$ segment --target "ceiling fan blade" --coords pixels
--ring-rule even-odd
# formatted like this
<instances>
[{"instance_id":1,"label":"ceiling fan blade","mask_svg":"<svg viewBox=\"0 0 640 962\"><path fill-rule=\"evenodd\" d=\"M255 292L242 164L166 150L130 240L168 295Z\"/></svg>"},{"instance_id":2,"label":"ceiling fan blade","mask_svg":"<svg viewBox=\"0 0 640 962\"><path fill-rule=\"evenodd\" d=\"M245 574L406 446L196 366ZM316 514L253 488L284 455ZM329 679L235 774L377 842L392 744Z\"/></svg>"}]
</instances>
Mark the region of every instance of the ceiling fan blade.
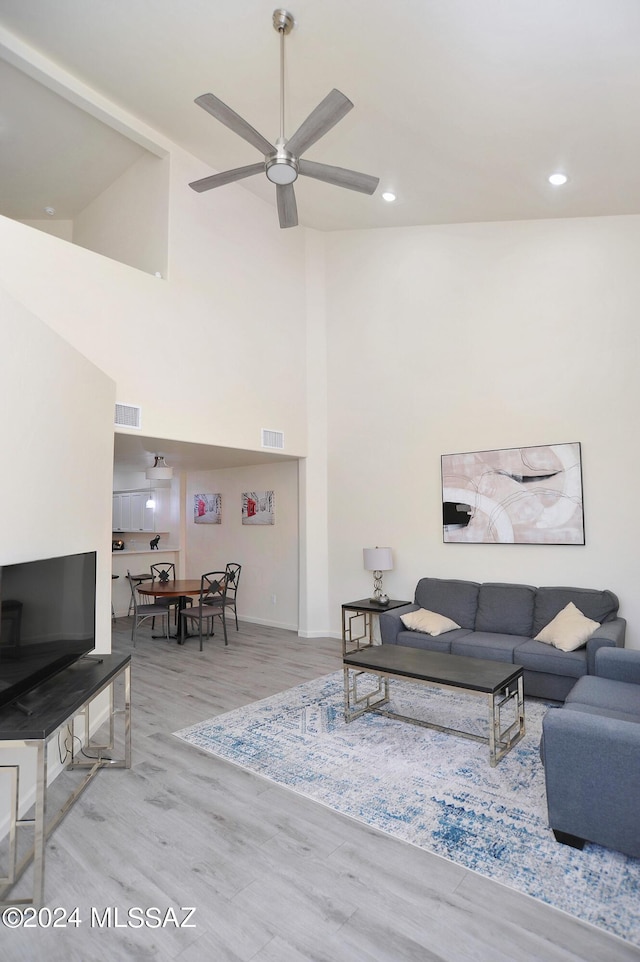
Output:
<instances>
[{"instance_id":1,"label":"ceiling fan blade","mask_svg":"<svg viewBox=\"0 0 640 962\"><path fill-rule=\"evenodd\" d=\"M285 185L276 185L277 204L280 226L282 228L295 227L298 223L297 207L293 184L287 184Z\"/></svg>"},{"instance_id":2,"label":"ceiling fan blade","mask_svg":"<svg viewBox=\"0 0 640 962\"><path fill-rule=\"evenodd\" d=\"M299 164L299 173L331 184L368 194L373 194L378 186L379 178L369 175L340 167L300 159Z\"/></svg>"},{"instance_id":3,"label":"ceiling fan blade","mask_svg":"<svg viewBox=\"0 0 640 962\"><path fill-rule=\"evenodd\" d=\"M254 146L264 155L272 153L275 147L246 121L234 111L211 93L206 93L196 98L195 103L204 109L220 122Z\"/></svg>"},{"instance_id":4,"label":"ceiling fan blade","mask_svg":"<svg viewBox=\"0 0 640 962\"><path fill-rule=\"evenodd\" d=\"M230 170L205 177L194 182L189 183L189 186L197 192L201 192L230 183L264 172L265 166L263 162L258 163Z\"/></svg>"},{"instance_id":5,"label":"ceiling fan blade","mask_svg":"<svg viewBox=\"0 0 640 962\"><path fill-rule=\"evenodd\" d=\"M312 112L287 142L286 147L287 151L298 157L326 133L345 116L354 105L346 96L334 88Z\"/></svg>"}]
</instances>

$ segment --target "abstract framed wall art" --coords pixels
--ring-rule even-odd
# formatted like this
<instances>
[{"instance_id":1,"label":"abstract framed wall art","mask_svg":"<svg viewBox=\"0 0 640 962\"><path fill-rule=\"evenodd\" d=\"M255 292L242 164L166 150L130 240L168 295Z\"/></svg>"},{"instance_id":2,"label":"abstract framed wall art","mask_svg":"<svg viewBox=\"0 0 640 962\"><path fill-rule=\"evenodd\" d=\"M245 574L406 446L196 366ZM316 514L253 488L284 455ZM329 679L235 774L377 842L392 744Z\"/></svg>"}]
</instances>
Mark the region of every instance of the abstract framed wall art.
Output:
<instances>
[{"instance_id":1,"label":"abstract framed wall art","mask_svg":"<svg viewBox=\"0 0 640 962\"><path fill-rule=\"evenodd\" d=\"M581 453L580 442L445 455L441 456L443 520L443 539L445 543L585 545Z\"/></svg>"},{"instance_id":2,"label":"abstract framed wall art","mask_svg":"<svg viewBox=\"0 0 640 962\"><path fill-rule=\"evenodd\" d=\"M242 525L273 525L275 522L275 504L274 491L245 492L242 495Z\"/></svg>"},{"instance_id":3,"label":"abstract framed wall art","mask_svg":"<svg viewBox=\"0 0 640 962\"><path fill-rule=\"evenodd\" d=\"M195 524L221 524L221 493L215 493L213 494L194 494L194 515L193 519Z\"/></svg>"}]
</instances>

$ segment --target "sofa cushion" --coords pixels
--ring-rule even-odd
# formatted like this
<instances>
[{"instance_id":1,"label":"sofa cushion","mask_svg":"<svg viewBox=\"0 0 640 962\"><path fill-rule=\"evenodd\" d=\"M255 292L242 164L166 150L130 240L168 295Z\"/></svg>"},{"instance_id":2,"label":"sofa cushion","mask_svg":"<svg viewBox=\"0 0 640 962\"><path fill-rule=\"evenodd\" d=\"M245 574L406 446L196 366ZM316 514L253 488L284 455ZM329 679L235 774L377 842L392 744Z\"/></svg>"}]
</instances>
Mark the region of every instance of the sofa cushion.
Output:
<instances>
[{"instance_id":1,"label":"sofa cushion","mask_svg":"<svg viewBox=\"0 0 640 962\"><path fill-rule=\"evenodd\" d=\"M598 708L597 709L587 705L575 703L567 707L574 712L581 712L593 716L609 718L633 723L640 724L640 715L610 709Z\"/></svg>"},{"instance_id":2,"label":"sofa cushion","mask_svg":"<svg viewBox=\"0 0 640 962\"><path fill-rule=\"evenodd\" d=\"M536 593L532 634L534 638L568 603L573 602L578 609L587 617L601 624L616 617L618 609L618 600L615 594L608 590L602 590L562 587L539 587Z\"/></svg>"},{"instance_id":3,"label":"sofa cushion","mask_svg":"<svg viewBox=\"0 0 640 962\"><path fill-rule=\"evenodd\" d=\"M419 607L436 612L450 618L463 628L474 630L475 622L479 584L467 581L429 578L423 578L417 583L415 595L415 602Z\"/></svg>"},{"instance_id":4,"label":"sofa cushion","mask_svg":"<svg viewBox=\"0 0 640 962\"><path fill-rule=\"evenodd\" d=\"M487 583L480 586L475 624L475 631L492 632L524 636L530 638L532 634L536 588L526 585Z\"/></svg>"},{"instance_id":5,"label":"sofa cushion","mask_svg":"<svg viewBox=\"0 0 640 962\"><path fill-rule=\"evenodd\" d=\"M565 652L572 651L584 646L595 630L600 627L600 623L584 616L574 604L571 602L563 609L535 636L535 640L551 645Z\"/></svg>"},{"instance_id":6,"label":"sofa cushion","mask_svg":"<svg viewBox=\"0 0 640 962\"><path fill-rule=\"evenodd\" d=\"M438 636L431 636L421 632L405 630L398 633L397 644L400 646L439 652L450 653L451 649L451 640L448 633Z\"/></svg>"},{"instance_id":7,"label":"sofa cushion","mask_svg":"<svg viewBox=\"0 0 640 962\"><path fill-rule=\"evenodd\" d=\"M440 652L451 653L452 639L462 637L470 633L465 629L457 629L438 636L434 636L418 631L403 630L398 633L397 640L397 645L408 647Z\"/></svg>"},{"instance_id":8,"label":"sofa cushion","mask_svg":"<svg viewBox=\"0 0 640 962\"><path fill-rule=\"evenodd\" d=\"M587 656L585 648L570 652L564 652L550 645L534 640L526 640L514 650L513 660L515 664L521 665L527 670L577 678L587 674L588 668Z\"/></svg>"},{"instance_id":9,"label":"sofa cushion","mask_svg":"<svg viewBox=\"0 0 640 962\"><path fill-rule=\"evenodd\" d=\"M461 627L448 617L420 607L418 610L401 615L401 620L407 629L421 631L433 636L437 636L448 631L460 628Z\"/></svg>"},{"instance_id":10,"label":"sofa cushion","mask_svg":"<svg viewBox=\"0 0 640 962\"><path fill-rule=\"evenodd\" d=\"M602 710L606 711L621 712L635 716L640 722L640 685L589 675L579 679L567 696L565 703L566 708L575 708L580 706L589 707L597 711Z\"/></svg>"},{"instance_id":11,"label":"sofa cushion","mask_svg":"<svg viewBox=\"0 0 640 962\"><path fill-rule=\"evenodd\" d=\"M463 637L452 641L451 648L452 654L512 663L514 662L514 650L527 639L521 636L502 633L490 633L474 631L469 633Z\"/></svg>"}]
</instances>

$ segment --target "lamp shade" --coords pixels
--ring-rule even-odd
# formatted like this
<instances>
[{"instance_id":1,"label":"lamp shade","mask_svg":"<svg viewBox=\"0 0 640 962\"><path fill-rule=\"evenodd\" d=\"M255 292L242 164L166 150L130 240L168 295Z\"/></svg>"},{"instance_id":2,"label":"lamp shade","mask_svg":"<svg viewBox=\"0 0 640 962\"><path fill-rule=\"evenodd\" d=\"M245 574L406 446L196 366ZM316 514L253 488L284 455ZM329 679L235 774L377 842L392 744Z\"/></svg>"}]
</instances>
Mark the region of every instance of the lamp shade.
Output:
<instances>
[{"instance_id":1,"label":"lamp shade","mask_svg":"<svg viewBox=\"0 0 640 962\"><path fill-rule=\"evenodd\" d=\"M377 547L373 548L367 548L363 549L363 553L364 569L372 571L385 571L393 569L392 550L388 547Z\"/></svg>"},{"instance_id":2,"label":"lamp shade","mask_svg":"<svg viewBox=\"0 0 640 962\"><path fill-rule=\"evenodd\" d=\"M171 480L173 477L173 468L166 465L164 457L156 455L154 465L146 470L146 479L150 481L162 481Z\"/></svg>"}]
</instances>

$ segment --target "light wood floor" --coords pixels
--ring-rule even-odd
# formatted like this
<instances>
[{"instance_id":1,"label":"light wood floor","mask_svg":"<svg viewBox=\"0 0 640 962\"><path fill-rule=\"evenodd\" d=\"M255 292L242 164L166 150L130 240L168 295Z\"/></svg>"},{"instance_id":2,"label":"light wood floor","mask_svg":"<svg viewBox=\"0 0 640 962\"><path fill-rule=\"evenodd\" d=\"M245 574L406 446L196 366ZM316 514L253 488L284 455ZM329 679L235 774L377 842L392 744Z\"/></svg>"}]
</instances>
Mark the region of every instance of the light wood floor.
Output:
<instances>
[{"instance_id":1,"label":"light wood floor","mask_svg":"<svg viewBox=\"0 0 640 962\"><path fill-rule=\"evenodd\" d=\"M183 648L152 639L143 627L133 657L133 769L100 772L50 839L47 850L46 905L70 910L79 905L80 928L9 930L0 924L0 958L5 962L142 962L146 960L196 962L509 962L639 961L640 950L438 857L391 838L182 743L171 734L180 728L340 668L340 642L331 639L301 640L294 633L242 624L225 649L217 635L201 654L193 641ZM125 925L129 907L179 910L194 906L193 928L132 928ZM90 925L90 908L104 909L118 907L118 927L98 929ZM129 620L121 618L114 629L114 651L130 651Z\"/></svg>"}]
</instances>

